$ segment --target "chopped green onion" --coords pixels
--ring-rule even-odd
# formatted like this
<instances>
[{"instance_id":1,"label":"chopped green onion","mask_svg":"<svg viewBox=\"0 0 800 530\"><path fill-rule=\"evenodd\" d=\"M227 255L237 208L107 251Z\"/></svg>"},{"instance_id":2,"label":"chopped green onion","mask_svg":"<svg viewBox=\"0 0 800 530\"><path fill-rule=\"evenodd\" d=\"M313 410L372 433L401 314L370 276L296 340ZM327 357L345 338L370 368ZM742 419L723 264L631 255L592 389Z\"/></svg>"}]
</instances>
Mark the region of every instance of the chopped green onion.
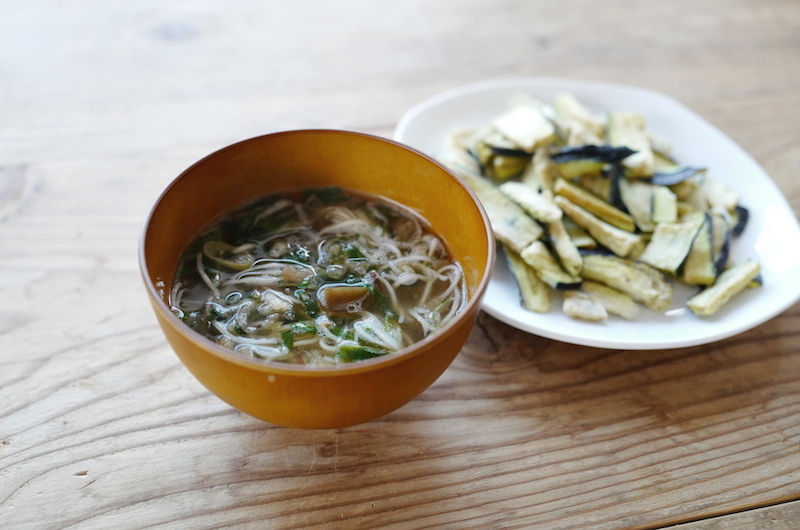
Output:
<instances>
[{"instance_id":1,"label":"chopped green onion","mask_svg":"<svg viewBox=\"0 0 800 530\"><path fill-rule=\"evenodd\" d=\"M335 355L342 360L350 362L364 360L384 355L389 353L389 350L370 346L342 346Z\"/></svg>"},{"instance_id":2,"label":"chopped green onion","mask_svg":"<svg viewBox=\"0 0 800 530\"><path fill-rule=\"evenodd\" d=\"M294 338L294 334L292 330L286 330L281 334L283 345L289 350L293 349Z\"/></svg>"}]
</instances>

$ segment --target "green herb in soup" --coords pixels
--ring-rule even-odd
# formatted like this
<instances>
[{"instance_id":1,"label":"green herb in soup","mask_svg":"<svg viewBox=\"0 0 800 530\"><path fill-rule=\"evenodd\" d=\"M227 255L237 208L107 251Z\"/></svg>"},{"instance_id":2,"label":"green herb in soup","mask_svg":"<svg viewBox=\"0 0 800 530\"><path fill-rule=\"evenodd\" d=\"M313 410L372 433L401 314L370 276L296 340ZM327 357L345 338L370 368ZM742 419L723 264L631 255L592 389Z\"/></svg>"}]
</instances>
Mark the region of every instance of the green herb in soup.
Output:
<instances>
[{"instance_id":1,"label":"green herb in soup","mask_svg":"<svg viewBox=\"0 0 800 530\"><path fill-rule=\"evenodd\" d=\"M382 199L337 188L324 188L270 196L226 216L206 229L186 250L171 293L172 310L193 329L236 352L257 358L303 364L322 365L363 360L395 352L437 331L462 310L466 293L461 266L452 259L442 239L432 232L424 220L406 209Z\"/></svg>"}]
</instances>

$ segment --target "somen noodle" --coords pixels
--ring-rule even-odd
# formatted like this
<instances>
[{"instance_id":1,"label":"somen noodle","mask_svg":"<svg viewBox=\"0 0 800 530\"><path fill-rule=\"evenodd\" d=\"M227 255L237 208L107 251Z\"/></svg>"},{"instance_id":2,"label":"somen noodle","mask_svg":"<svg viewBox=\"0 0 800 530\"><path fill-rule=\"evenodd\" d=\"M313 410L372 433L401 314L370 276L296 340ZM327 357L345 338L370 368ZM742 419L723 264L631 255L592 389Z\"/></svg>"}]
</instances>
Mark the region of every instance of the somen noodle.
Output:
<instances>
[{"instance_id":1,"label":"somen noodle","mask_svg":"<svg viewBox=\"0 0 800 530\"><path fill-rule=\"evenodd\" d=\"M339 188L322 188L271 195L225 216L207 229L186 249L170 295L173 312L195 330L237 353L261 359L315 365L357 361L396 352L424 338L448 323L463 308L466 294L461 266L451 258L446 246L422 218L407 209L384 199Z\"/></svg>"}]
</instances>

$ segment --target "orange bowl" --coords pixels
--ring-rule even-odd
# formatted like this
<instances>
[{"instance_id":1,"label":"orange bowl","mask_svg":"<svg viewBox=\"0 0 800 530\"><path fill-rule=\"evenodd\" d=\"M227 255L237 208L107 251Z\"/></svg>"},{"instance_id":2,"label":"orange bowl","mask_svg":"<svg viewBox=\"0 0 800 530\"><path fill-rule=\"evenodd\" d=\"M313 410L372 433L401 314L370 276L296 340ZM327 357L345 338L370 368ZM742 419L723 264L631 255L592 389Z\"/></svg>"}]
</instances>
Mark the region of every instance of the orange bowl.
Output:
<instances>
[{"instance_id":1,"label":"orange bowl","mask_svg":"<svg viewBox=\"0 0 800 530\"><path fill-rule=\"evenodd\" d=\"M433 159L391 140L354 132L327 130L300 130L271 134L239 142L207 156L180 174L162 193L150 211L143 230L139 253L140 265L148 293L158 321L169 343L188 370L215 395L244 413L277 425L302 428L336 428L369 421L399 408L427 389L455 359L475 323L496 255L489 220L473 193L451 172ZM168 297L183 250L211 222L224 213L267 194L300 188L337 186L382 196L401 203L422 215L446 241L455 259L461 263L467 288L467 302L461 313L443 328L419 342L396 353L377 358L325 367L316 367L257 360L225 349L191 329L171 312Z\"/></svg>"}]
</instances>

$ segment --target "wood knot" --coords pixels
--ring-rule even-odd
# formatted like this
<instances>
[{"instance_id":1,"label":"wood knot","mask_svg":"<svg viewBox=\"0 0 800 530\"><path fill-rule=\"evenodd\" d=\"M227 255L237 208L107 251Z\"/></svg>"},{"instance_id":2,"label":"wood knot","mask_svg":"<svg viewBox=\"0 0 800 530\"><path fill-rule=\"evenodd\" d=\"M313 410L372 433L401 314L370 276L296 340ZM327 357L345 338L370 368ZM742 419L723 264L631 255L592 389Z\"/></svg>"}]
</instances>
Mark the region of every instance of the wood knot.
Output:
<instances>
[{"instance_id":1,"label":"wood knot","mask_svg":"<svg viewBox=\"0 0 800 530\"><path fill-rule=\"evenodd\" d=\"M338 453L338 444L335 442L327 442L318 447L317 452L320 457L327 458L335 457Z\"/></svg>"}]
</instances>

